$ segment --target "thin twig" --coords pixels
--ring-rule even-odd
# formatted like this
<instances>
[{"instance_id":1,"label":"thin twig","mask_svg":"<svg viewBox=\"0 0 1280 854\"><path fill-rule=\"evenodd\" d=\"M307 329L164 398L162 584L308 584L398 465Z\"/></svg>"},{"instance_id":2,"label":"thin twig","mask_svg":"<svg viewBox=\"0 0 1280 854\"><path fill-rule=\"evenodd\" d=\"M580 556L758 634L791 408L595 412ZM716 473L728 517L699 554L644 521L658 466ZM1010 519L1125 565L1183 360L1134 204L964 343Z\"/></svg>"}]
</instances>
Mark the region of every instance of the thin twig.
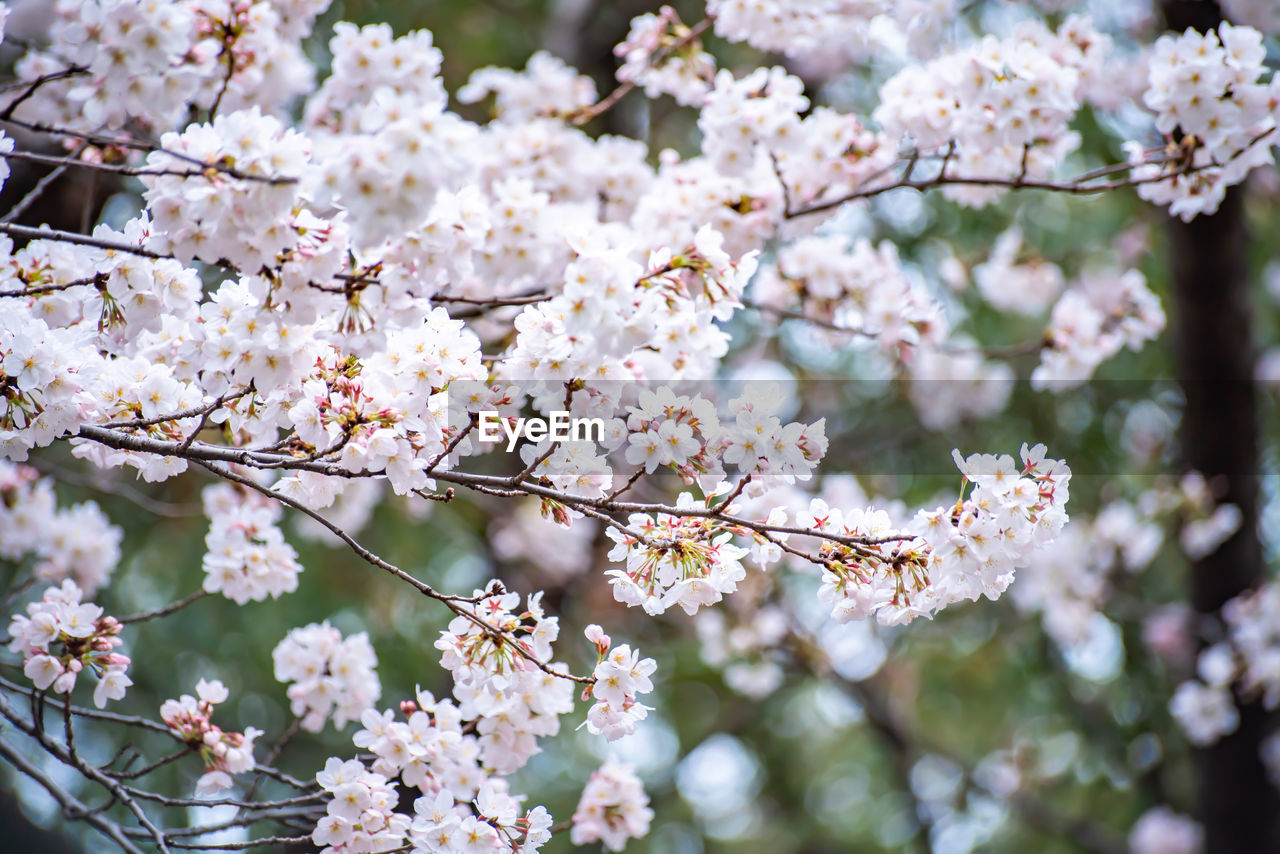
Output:
<instances>
[{"instance_id":1,"label":"thin twig","mask_svg":"<svg viewBox=\"0 0 1280 854\"><path fill-rule=\"evenodd\" d=\"M200 589L185 597L160 608L153 610L117 619L122 624L127 624L147 621L172 614L201 599L211 595L208 591Z\"/></svg>"},{"instance_id":2,"label":"thin twig","mask_svg":"<svg viewBox=\"0 0 1280 854\"><path fill-rule=\"evenodd\" d=\"M0 222L11 222L16 220L55 182L68 170L69 164L63 164L51 170L39 179L32 189L25 194L0 220ZM88 147L88 143L81 143L69 156L76 158Z\"/></svg>"},{"instance_id":3,"label":"thin twig","mask_svg":"<svg viewBox=\"0 0 1280 854\"><path fill-rule=\"evenodd\" d=\"M76 287L87 286L100 287L105 284L108 278L108 273L97 273L92 276L81 278L58 284L41 285L32 287L27 287L20 290L0 291L0 298L11 298L28 297L61 291ZM8 220L0 220L0 224L4 224Z\"/></svg>"},{"instance_id":4,"label":"thin twig","mask_svg":"<svg viewBox=\"0 0 1280 854\"><path fill-rule=\"evenodd\" d=\"M439 592L424 582L381 558L361 545L347 532L307 506L291 498L261 485L226 468L201 460L195 462L219 477L241 484L304 513L319 523L342 541L365 561L407 583L424 595L443 603L456 614L465 618L477 625L499 645L506 644L524 659L548 674L584 684L594 684L594 679L556 670L529 652L521 645L471 611L458 604L455 598Z\"/></svg>"},{"instance_id":5,"label":"thin twig","mask_svg":"<svg viewBox=\"0 0 1280 854\"><path fill-rule=\"evenodd\" d=\"M634 79L621 83L603 98L594 104L578 110L567 117L574 125L581 126L609 110L637 85ZM689 28L688 32L663 50L657 51L650 57L649 67L657 68L670 57L695 41L712 25L713 20L709 15Z\"/></svg>"},{"instance_id":6,"label":"thin twig","mask_svg":"<svg viewBox=\"0 0 1280 854\"><path fill-rule=\"evenodd\" d=\"M114 174L129 177L166 176L187 178L204 177L230 173L212 164L196 169L182 169L178 170L149 167L135 167L117 164L87 161L77 157L45 154L36 152L16 150L2 155L8 159L56 166L64 169L69 167L82 168L102 173ZM267 176L236 172L233 177L243 180L251 180L269 184L289 184L297 182L298 178L285 176Z\"/></svg>"}]
</instances>

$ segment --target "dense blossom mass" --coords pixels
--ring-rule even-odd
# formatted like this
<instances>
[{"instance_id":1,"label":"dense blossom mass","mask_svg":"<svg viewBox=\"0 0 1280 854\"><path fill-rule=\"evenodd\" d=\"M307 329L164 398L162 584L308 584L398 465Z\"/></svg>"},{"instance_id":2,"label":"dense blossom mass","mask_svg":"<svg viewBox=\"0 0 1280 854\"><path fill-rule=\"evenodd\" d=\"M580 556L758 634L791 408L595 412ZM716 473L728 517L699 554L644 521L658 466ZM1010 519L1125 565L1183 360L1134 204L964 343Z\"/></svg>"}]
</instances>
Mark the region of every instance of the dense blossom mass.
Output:
<instances>
[{"instance_id":1,"label":"dense blossom mass","mask_svg":"<svg viewBox=\"0 0 1280 854\"><path fill-rule=\"evenodd\" d=\"M346 638L336 629L325 622L291 630L272 652L275 676L278 681L290 683L287 692L293 713L298 717L301 727L310 731L319 731L330 719L340 729L372 707L381 696L381 685L376 672L377 658L366 634L362 632Z\"/></svg>"},{"instance_id":2,"label":"dense blossom mass","mask_svg":"<svg viewBox=\"0 0 1280 854\"><path fill-rule=\"evenodd\" d=\"M664 679L657 662L591 624L565 661L554 660L561 626L527 576L492 581L468 595L443 592L367 550L352 535L388 491L418 507L460 495L518 503L492 525L497 552L556 581L587 572L620 603L656 617L680 608L735 691L762 697L784 679L779 651L861 649L872 673L887 654L874 623L894 626L1009 589L1064 650L1096 636L1111 565L1140 570L1160 545L1154 518L1181 512L1186 553L1207 555L1240 525L1240 510L1216 503L1194 479L1068 526L1069 465L1032 440L1014 456L955 452L950 492L921 506L869 496L851 479L819 476L832 439L822 405L790 399L793 376L770 356L782 339L752 333L798 323L811 350L901 381L922 425L937 431L1004 409L1016 371L973 336L975 314L1013 314L1033 329L1031 387L1051 393L1083 383L1123 349L1138 350L1164 330L1165 313L1145 278L1122 258L1064 271L1012 225L981 260L901 247L865 226L874 202L933 188L965 208L990 208L1017 189L1080 193L1125 187L1185 220L1217 210L1228 188L1273 159L1280 95L1259 31L1243 25L1164 36L1144 53L1141 91L1118 92L1109 79L1127 59L1088 17L1020 21L978 38L956 36L954 0L710 0L705 21L686 23L669 6L635 18L621 44L614 95L548 52L534 53L523 69L481 68L450 93L435 35L337 22L328 41L331 73L317 80L313 30L327 0L57 0L40 38L14 40L16 84L0 89L0 185L23 158L128 177L136 216L113 211L80 233L0 228L0 558L31 561L37 598L12 616L7 635L34 695L71 693L87 671L100 709L132 684L119 621L91 602L120 562L122 536L95 502L61 503L50 480L21 463L59 441L98 470L130 469L148 483L205 473L203 591L242 605L281 598L309 581L282 524L287 507L452 618L433 644L453 686L440 700L424 690L386 710L371 640L321 621L289 629L269 657L299 729L348 728L360 758L329 757L316 775L308 838L326 852L535 852L557 829L548 810L510 781L571 718L606 744L636 733ZM1223 640L1203 652L1169 708L1195 744L1210 744L1239 725L1233 692L1279 704L1280 592L1268 586L1227 606ZM164 703L161 728L204 760L199 796L239 787L255 769L256 727L230 732L211 720L229 689L201 678L193 695ZM647 832L654 816L637 773L612 757L591 776L567 825L572 842L616 849ZM582 129L634 88L685 111L697 137L682 151ZM834 107L806 80L876 55L887 61L865 113ZM476 429L482 412L509 427L558 411L600 426L568 441L533 433L506 457ZM1130 837L1135 853L1194 849L1199 828L1169 811L1147 813ZM1080 172L1083 111L1142 137L1116 140L1130 159ZM789 58L790 67L720 67L701 38L707 34ZM826 619L816 627L767 596L792 583ZM1280 25L1265 3L1229 3L1250 26ZM597 531L609 547L589 558Z\"/></svg>"}]
</instances>

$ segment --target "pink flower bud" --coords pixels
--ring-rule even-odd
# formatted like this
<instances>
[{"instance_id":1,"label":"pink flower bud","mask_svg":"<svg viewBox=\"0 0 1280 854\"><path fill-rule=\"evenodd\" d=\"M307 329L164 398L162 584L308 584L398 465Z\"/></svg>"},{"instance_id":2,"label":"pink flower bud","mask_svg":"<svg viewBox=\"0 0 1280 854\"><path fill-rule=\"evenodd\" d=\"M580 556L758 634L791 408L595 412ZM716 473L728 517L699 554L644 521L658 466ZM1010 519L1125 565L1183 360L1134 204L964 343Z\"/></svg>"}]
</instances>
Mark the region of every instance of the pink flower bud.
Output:
<instances>
[{"instance_id":1,"label":"pink flower bud","mask_svg":"<svg viewBox=\"0 0 1280 854\"><path fill-rule=\"evenodd\" d=\"M585 637L594 644L600 655L606 654L611 645L611 639L598 624L590 624L584 631Z\"/></svg>"}]
</instances>

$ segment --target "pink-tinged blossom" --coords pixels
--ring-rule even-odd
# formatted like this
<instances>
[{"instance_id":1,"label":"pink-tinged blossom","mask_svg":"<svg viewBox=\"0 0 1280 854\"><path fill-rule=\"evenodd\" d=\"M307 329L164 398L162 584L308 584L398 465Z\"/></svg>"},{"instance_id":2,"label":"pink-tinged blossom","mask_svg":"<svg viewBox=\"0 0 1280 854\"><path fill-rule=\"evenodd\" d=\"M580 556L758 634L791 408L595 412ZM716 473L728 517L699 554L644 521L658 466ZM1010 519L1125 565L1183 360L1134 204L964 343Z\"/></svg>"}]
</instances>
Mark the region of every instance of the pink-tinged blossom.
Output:
<instances>
[{"instance_id":1,"label":"pink-tinged blossom","mask_svg":"<svg viewBox=\"0 0 1280 854\"><path fill-rule=\"evenodd\" d=\"M971 46L924 63L908 65L884 84L874 116L891 140L906 140L922 152L948 152L944 167L948 175L1011 179L1018 177L1044 180L1079 144L1079 135L1067 127L1080 106L1090 64L1096 61L1096 52L1106 52L1108 40L1076 17L1054 34L1038 21L1023 22L1005 40L989 35ZM997 186L950 186L942 193L963 205L987 205L1007 191Z\"/></svg>"},{"instance_id":2,"label":"pink-tinged blossom","mask_svg":"<svg viewBox=\"0 0 1280 854\"><path fill-rule=\"evenodd\" d=\"M82 592L73 580L65 579L60 586L46 588L41 600L27 605L27 615L14 615L7 629L10 651L23 655L23 672L39 690L51 689L56 693L71 693L81 672L92 672L97 679L93 700L97 708L103 708L109 700L121 700L132 681L126 674L131 658L112 650L124 643L119 636L123 625L114 618L104 615L101 606L82 602Z\"/></svg>"},{"instance_id":3,"label":"pink-tinged blossom","mask_svg":"<svg viewBox=\"0 0 1280 854\"><path fill-rule=\"evenodd\" d=\"M552 645L559 633L558 618L546 616L541 607L541 593L530 595L524 609L519 611L519 594L504 592L496 582L490 585L488 596L476 590L479 599L475 604L459 603L476 618L457 616L434 645L442 652L441 664L453 673L453 692L462 719L475 720L481 759L487 767L503 774L513 773L539 751L538 739L559 732L559 716L573 709L573 682L555 674L567 672L563 664L552 664ZM503 636L502 643L475 621L479 620Z\"/></svg>"},{"instance_id":4,"label":"pink-tinged blossom","mask_svg":"<svg viewBox=\"0 0 1280 854\"><path fill-rule=\"evenodd\" d=\"M1157 296L1148 289L1145 279L1138 270L1118 271L1113 270L1085 274L1066 291L1053 308L1040 363L1031 374L1033 388L1059 390L1079 385L1089 379L1100 364L1126 348L1136 351L1163 331L1166 318Z\"/></svg>"},{"instance_id":5,"label":"pink-tinged blossom","mask_svg":"<svg viewBox=\"0 0 1280 854\"><path fill-rule=\"evenodd\" d=\"M650 658L642 658L625 643L610 650L608 637L600 633L599 626L591 625L584 634L596 647L599 659L593 671L593 682L588 693L596 701L588 711L586 726L592 734L603 734L610 742L634 732L638 722L644 719L651 708L640 703L636 697L654 690L651 678L656 669L656 662Z\"/></svg>"},{"instance_id":6,"label":"pink-tinged blossom","mask_svg":"<svg viewBox=\"0 0 1280 854\"><path fill-rule=\"evenodd\" d=\"M58 508L51 478L40 478L36 469L0 460L0 556L12 560L31 555L36 558L35 574L40 580L57 583L68 577L74 580L85 596L91 596L106 583L118 563L122 531L111 523L95 502L87 502L63 508Z\"/></svg>"},{"instance_id":7,"label":"pink-tinged blossom","mask_svg":"<svg viewBox=\"0 0 1280 854\"><path fill-rule=\"evenodd\" d=\"M1140 163L1151 153L1168 155L1161 165L1138 165L1132 174L1145 182L1138 187L1139 195L1187 221L1198 215L1216 212L1229 186L1240 183L1255 167L1273 163L1272 146L1276 145L1276 116L1280 78L1262 82L1266 52L1259 31L1222 22L1216 30L1203 33L1193 30L1162 36L1153 47L1148 64L1148 87L1142 99L1156 114L1155 125L1164 137L1164 145L1150 150L1137 141L1126 144L1132 162ZM1166 181L1153 180L1165 173L1180 173Z\"/></svg>"},{"instance_id":8,"label":"pink-tinged blossom","mask_svg":"<svg viewBox=\"0 0 1280 854\"><path fill-rule=\"evenodd\" d=\"M196 783L196 797L212 796L231 787L233 783L231 775L249 772L255 767L253 752L255 740L264 733L253 727L248 727L241 733L224 731L210 720L215 706L228 700L229 692L221 681L200 679L196 687L196 696L182 695L178 700L167 700L161 707L161 717L174 733L194 747L204 761L206 772Z\"/></svg>"},{"instance_id":9,"label":"pink-tinged blossom","mask_svg":"<svg viewBox=\"0 0 1280 854\"><path fill-rule=\"evenodd\" d=\"M846 546L829 540L821 547L828 558L818 596L831 604L833 618L842 622L874 616L883 624L896 624L932 614L954 602L999 597L1013 580L1015 570L1026 564L1031 555L1051 543L1068 520L1065 509L1069 494L1070 471L1062 461L1046 459L1044 445L1032 448L1022 445L1020 467L1011 457L975 454L965 458L953 451L957 466L974 490L951 506L919 511L907 526L895 526L886 512L874 509L841 511L816 500L801 522L838 536L864 540L868 544Z\"/></svg>"},{"instance_id":10,"label":"pink-tinged blossom","mask_svg":"<svg viewBox=\"0 0 1280 854\"><path fill-rule=\"evenodd\" d=\"M690 37L690 31L672 7L663 5L657 14L645 14L632 19L626 39L614 47L614 54L624 60L615 75L620 82L637 84L643 88L647 97L654 98L661 94L670 94L680 105L701 106L710 88L716 71L715 59L702 49L701 41Z\"/></svg>"},{"instance_id":11,"label":"pink-tinged blossom","mask_svg":"<svg viewBox=\"0 0 1280 854\"><path fill-rule=\"evenodd\" d=\"M227 261L251 271L275 263L279 255L297 244L298 233L292 226L298 181L307 165L311 148L306 137L256 108L217 116L211 124L193 125L181 133L165 134L160 141L164 149L181 154L181 158L159 151L148 156L148 165L157 170L190 171L191 162L219 164L234 170L237 176L213 169L197 176L157 175L144 177L145 196L153 216L152 247L161 252L170 252L186 262L194 258L210 262Z\"/></svg>"},{"instance_id":12,"label":"pink-tinged blossom","mask_svg":"<svg viewBox=\"0 0 1280 854\"><path fill-rule=\"evenodd\" d=\"M639 779L629 767L610 759L591 775L572 819L571 840L577 846L599 841L610 851L622 851L628 839L647 835L653 815L648 798Z\"/></svg>"},{"instance_id":13,"label":"pink-tinged blossom","mask_svg":"<svg viewBox=\"0 0 1280 854\"><path fill-rule=\"evenodd\" d=\"M357 760L342 761L331 757L316 778L322 788L332 796L326 803L327 815L319 821L310 839L326 854L357 854L364 852L389 851L402 846L411 821L410 817L394 811L399 799L394 786L385 776L369 771Z\"/></svg>"},{"instance_id":14,"label":"pink-tinged blossom","mask_svg":"<svg viewBox=\"0 0 1280 854\"><path fill-rule=\"evenodd\" d=\"M381 684L376 672L377 658L366 634L362 632L345 638L326 621L291 630L272 652L276 680L289 683L287 692L293 714L299 717L303 728L318 733L330 719L339 730L369 711L381 696Z\"/></svg>"},{"instance_id":15,"label":"pink-tinged blossom","mask_svg":"<svg viewBox=\"0 0 1280 854\"><path fill-rule=\"evenodd\" d=\"M284 539L278 525L281 512L279 503L230 484L216 484L206 488L203 495L205 511L211 522L205 541L207 551L202 565L206 574L204 589L211 593L220 593L238 604L278 597L297 588L297 575L302 571L295 551Z\"/></svg>"}]
</instances>

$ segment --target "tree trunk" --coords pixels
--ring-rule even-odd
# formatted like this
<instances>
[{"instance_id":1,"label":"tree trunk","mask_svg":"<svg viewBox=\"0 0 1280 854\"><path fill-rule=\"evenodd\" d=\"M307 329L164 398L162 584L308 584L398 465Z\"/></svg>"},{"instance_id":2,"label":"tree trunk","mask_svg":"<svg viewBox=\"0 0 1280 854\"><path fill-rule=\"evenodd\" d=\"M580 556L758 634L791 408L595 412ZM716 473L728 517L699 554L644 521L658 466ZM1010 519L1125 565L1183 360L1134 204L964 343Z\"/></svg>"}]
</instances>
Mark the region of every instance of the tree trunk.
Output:
<instances>
[{"instance_id":1,"label":"tree trunk","mask_svg":"<svg viewBox=\"0 0 1280 854\"><path fill-rule=\"evenodd\" d=\"M1249 243L1244 212L1244 187L1232 188L1216 215L1170 223L1177 375L1186 397L1181 432L1183 463L1220 485L1219 500L1237 505L1243 514L1240 529L1214 553L1192 564L1190 601L1196 614L1215 618L1226 601L1262 583L1265 568L1257 531L1260 465L1257 428L1257 402L1253 377L1255 362L1247 253ZM1280 796L1268 779L1258 751L1275 718L1256 702L1240 703L1240 728L1196 755L1200 820L1204 823L1208 854L1252 854L1280 850ZM1217 3L1192 0L1165 0L1165 17L1170 28L1178 32L1192 26L1201 32L1216 27L1222 17Z\"/></svg>"}]
</instances>

